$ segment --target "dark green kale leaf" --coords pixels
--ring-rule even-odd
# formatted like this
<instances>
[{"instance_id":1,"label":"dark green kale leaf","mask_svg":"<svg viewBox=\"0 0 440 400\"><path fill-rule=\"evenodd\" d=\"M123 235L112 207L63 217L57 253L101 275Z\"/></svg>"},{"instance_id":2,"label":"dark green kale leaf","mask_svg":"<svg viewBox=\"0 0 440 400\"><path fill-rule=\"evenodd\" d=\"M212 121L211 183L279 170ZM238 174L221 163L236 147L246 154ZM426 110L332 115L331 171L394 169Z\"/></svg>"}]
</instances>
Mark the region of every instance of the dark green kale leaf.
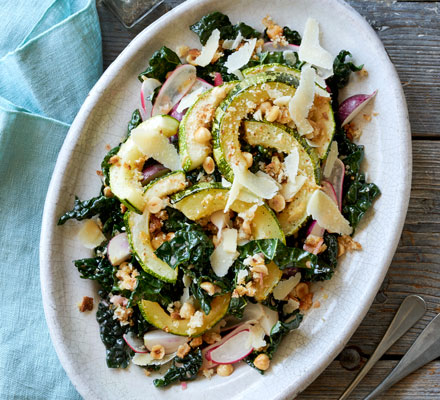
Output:
<instances>
[{"instance_id":1,"label":"dark green kale leaf","mask_svg":"<svg viewBox=\"0 0 440 400\"><path fill-rule=\"evenodd\" d=\"M147 300L157 302L165 307L172 302L181 291L180 287L163 281L147 273L142 270L138 269L139 273L137 277L137 284L135 290L130 294L128 306L134 305L141 300Z\"/></svg>"},{"instance_id":2,"label":"dark green kale leaf","mask_svg":"<svg viewBox=\"0 0 440 400\"><path fill-rule=\"evenodd\" d=\"M110 162L110 160L113 156L117 154L120 149L122 143L126 141L130 135L132 130L138 126L142 121L140 113L137 108L132 114L131 118L128 124L127 132L126 136L122 142L117 146L111 149L106 155L101 163L101 169L103 174L104 180L105 185L109 186L109 170L112 165Z\"/></svg>"},{"instance_id":3,"label":"dark green kale leaf","mask_svg":"<svg viewBox=\"0 0 440 400\"><path fill-rule=\"evenodd\" d=\"M125 227L123 221L123 216L120 210L120 201L113 197L109 198L101 194L102 195L81 202L76 196L73 209L61 216L58 222L58 225L62 225L70 219L75 219L79 221L97 216L98 216L103 224L103 230L104 234L107 234L124 231Z\"/></svg>"},{"instance_id":4,"label":"dark green kale leaf","mask_svg":"<svg viewBox=\"0 0 440 400\"><path fill-rule=\"evenodd\" d=\"M197 67L197 76L203 79L212 84L214 83L214 76L216 72L220 73L224 82L228 82L233 81L238 79L236 75L229 73L227 67L224 65L227 59L227 56L232 53L225 50L225 55L219 58L215 63L209 64L204 67Z\"/></svg>"},{"instance_id":5,"label":"dark green kale leaf","mask_svg":"<svg viewBox=\"0 0 440 400\"><path fill-rule=\"evenodd\" d=\"M227 314L228 314L240 319L243 318L243 313L246 306L248 302L247 301L245 297L232 297L230 302L229 307Z\"/></svg>"},{"instance_id":6,"label":"dark green kale leaf","mask_svg":"<svg viewBox=\"0 0 440 400\"><path fill-rule=\"evenodd\" d=\"M246 363L252 367L256 369L262 374L265 372L261 370L254 365L254 361L257 356L261 354L265 354L271 359L272 359L283 339L287 334L293 330L298 328L304 316L297 310L289 315L284 321L280 320L273 326L269 339L269 344L265 350L259 351L253 351L250 355L245 358Z\"/></svg>"},{"instance_id":7,"label":"dark green kale leaf","mask_svg":"<svg viewBox=\"0 0 440 400\"><path fill-rule=\"evenodd\" d=\"M222 295L228 293L232 291L231 282L226 278L220 278L213 276L216 274L212 274L212 276L206 275L200 275L199 271L190 269L186 269L186 274L192 278L192 282L190 288L191 293L197 300L200 304L201 308L207 316L211 310L211 302L213 297ZM205 290L200 287L202 282L210 282L217 286L220 290L212 296L208 294Z\"/></svg>"},{"instance_id":8,"label":"dark green kale leaf","mask_svg":"<svg viewBox=\"0 0 440 400\"><path fill-rule=\"evenodd\" d=\"M219 12L214 12L204 16L197 22L190 26L190 29L199 36L200 41L202 45L205 45L214 30L217 29L220 31L220 37L222 40L229 39L235 39L239 32L245 38L257 38L261 37L261 33L257 31L248 25L241 23L234 25L230 22L229 17Z\"/></svg>"},{"instance_id":9,"label":"dark green kale leaf","mask_svg":"<svg viewBox=\"0 0 440 400\"><path fill-rule=\"evenodd\" d=\"M160 388L165 387L177 381L190 381L195 379L202 365L202 353L200 349L195 349L183 358L175 357L172 362L172 366L168 370L162 379L155 379L153 382L154 386Z\"/></svg>"},{"instance_id":10,"label":"dark green kale leaf","mask_svg":"<svg viewBox=\"0 0 440 400\"><path fill-rule=\"evenodd\" d=\"M176 209L167 206L166 211L169 217L163 221L162 231L166 233L173 232L178 230L183 229L189 224L195 223L188 219L183 213Z\"/></svg>"},{"instance_id":11,"label":"dark green kale leaf","mask_svg":"<svg viewBox=\"0 0 440 400\"><path fill-rule=\"evenodd\" d=\"M213 173L208 175L204 170L203 167L199 167L186 173L186 177L189 182L191 182L192 185L200 183L200 179L199 174L201 174L202 180L204 182L221 182L222 178L222 176L217 167L214 171Z\"/></svg>"},{"instance_id":12,"label":"dark green kale leaf","mask_svg":"<svg viewBox=\"0 0 440 400\"><path fill-rule=\"evenodd\" d=\"M343 49L336 57L334 61L333 66L334 75L326 81L332 91L333 95L332 98L337 98L338 90L346 86L348 83L351 72L360 71L363 67L363 65L357 66L351 61L346 61L346 57L352 57L351 53Z\"/></svg>"},{"instance_id":13,"label":"dark green kale leaf","mask_svg":"<svg viewBox=\"0 0 440 400\"><path fill-rule=\"evenodd\" d=\"M164 45L161 49L155 52L149 61L149 67L137 77L143 83L143 77L153 78L159 80L160 82L164 82L166 78L167 73L174 70L181 63L180 59L175 52L165 46Z\"/></svg>"},{"instance_id":14,"label":"dark green kale leaf","mask_svg":"<svg viewBox=\"0 0 440 400\"><path fill-rule=\"evenodd\" d=\"M177 231L172 239L163 243L155 252L156 255L174 269L181 265L186 266L190 264L197 268L209 262L209 258L215 248L212 242L200 226L194 223L195 224L186 224L186 226Z\"/></svg>"},{"instance_id":15,"label":"dark green kale leaf","mask_svg":"<svg viewBox=\"0 0 440 400\"><path fill-rule=\"evenodd\" d=\"M299 45L301 44L301 39L302 41L301 35L296 31L290 29L289 27L285 26L283 29L283 35L290 44Z\"/></svg>"},{"instance_id":16,"label":"dark green kale leaf","mask_svg":"<svg viewBox=\"0 0 440 400\"><path fill-rule=\"evenodd\" d=\"M337 262L338 247L338 243L337 239L339 235L331 233L325 231L324 236L324 243L327 247L325 251L319 254L318 257L326 263L334 268L336 268L338 261Z\"/></svg>"},{"instance_id":17,"label":"dark green kale leaf","mask_svg":"<svg viewBox=\"0 0 440 400\"><path fill-rule=\"evenodd\" d=\"M84 279L88 279L97 281L105 292L109 293L112 289L114 281L114 273L116 272L116 268L109 262L106 256L96 256L98 257L79 259L74 261L74 264L80 273L80 277Z\"/></svg>"},{"instance_id":18,"label":"dark green kale leaf","mask_svg":"<svg viewBox=\"0 0 440 400\"><path fill-rule=\"evenodd\" d=\"M98 306L96 317L100 327L100 333L101 339L106 348L106 360L108 368L126 368L128 365L133 354L131 350L127 345L123 338L123 334L128 330L128 326L121 326L118 320L113 318L114 313L107 302L101 301Z\"/></svg>"},{"instance_id":19,"label":"dark green kale leaf","mask_svg":"<svg viewBox=\"0 0 440 400\"><path fill-rule=\"evenodd\" d=\"M350 223L354 230L357 227L360 221L375 200L380 194L380 189L373 183L368 183L364 175L360 170L362 161L364 157L364 147L361 145L357 145L348 139L343 129L340 128L336 130L335 137L338 143L339 154L345 166L344 191L342 213Z\"/></svg>"},{"instance_id":20,"label":"dark green kale leaf","mask_svg":"<svg viewBox=\"0 0 440 400\"><path fill-rule=\"evenodd\" d=\"M270 163L273 155L277 150L272 148L267 148L261 145L253 146L248 143L240 138L240 142L242 151L251 153L253 157L253 163L249 170L254 173L258 172L260 169L260 163L266 165Z\"/></svg>"}]
</instances>

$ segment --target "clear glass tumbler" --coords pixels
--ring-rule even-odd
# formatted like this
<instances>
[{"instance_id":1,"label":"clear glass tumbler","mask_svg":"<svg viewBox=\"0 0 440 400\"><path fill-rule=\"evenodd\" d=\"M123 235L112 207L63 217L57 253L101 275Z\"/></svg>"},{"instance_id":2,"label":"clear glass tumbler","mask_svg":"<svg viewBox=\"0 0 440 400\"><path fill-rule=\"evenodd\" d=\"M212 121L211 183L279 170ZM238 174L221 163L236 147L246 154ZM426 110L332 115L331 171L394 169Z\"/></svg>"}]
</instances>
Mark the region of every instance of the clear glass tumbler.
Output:
<instances>
[{"instance_id":1,"label":"clear glass tumbler","mask_svg":"<svg viewBox=\"0 0 440 400\"><path fill-rule=\"evenodd\" d=\"M103 0L104 4L111 10L126 28L131 28L139 22L158 6L164 2L164 0Z\"/></svg>"}]
</instances>

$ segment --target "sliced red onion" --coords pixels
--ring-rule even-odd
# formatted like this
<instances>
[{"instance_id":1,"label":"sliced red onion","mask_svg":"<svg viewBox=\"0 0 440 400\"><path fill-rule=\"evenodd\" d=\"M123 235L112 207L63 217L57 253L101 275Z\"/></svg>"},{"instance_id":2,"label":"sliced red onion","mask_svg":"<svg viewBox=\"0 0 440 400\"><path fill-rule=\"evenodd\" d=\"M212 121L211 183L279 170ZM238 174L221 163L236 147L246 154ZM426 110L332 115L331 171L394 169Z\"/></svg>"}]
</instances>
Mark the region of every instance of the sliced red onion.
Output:
<instances>
[{"instance_id":1,"label":"sliced red onion","mask_svg":"<svg viewBox=\"0 0 440 400\"><path fill-rule=\"evenodd\" d=\"M220 73L219 72L215 72L214 82L214 86L219 86L223 84L223 79Z\"/></svg>"},{"instance_id":2,"label":"sliced red onion","mask_svg":"<svg viewBox=\"0 0 440 400\"><path fill-rule=\"evenodd\" d=\"M249 331L251 326L252 325L248 322L241 324L232 331L223 337L220 341L208 346L202 350L203 362L203 368L211 368L219 364L215 362L211 359L211 351L219 347L231 338L236 335L242 331ZM233 357L238 357L234 356L230 356Z\"/></svg>"},{"instance_id":3,"label":"sliced red onion","mask_svg":"<svg viewBox=\"0 0 440 400\"><path fill-rule=\"evenodd\" d=\"M141 102L141 106L140 111L143 122L150 117L152 109L152 104L150 100L149 100L155 89L161 85L161 82L155 79L151 78L147 78L147 79L143 81L141 88L140 96Z\"/></svg>"},{"instance_id":4,"label":"sliced red onion","mask_svg":"<svg viewBox=\"0 0 440 400\"><path fill-rule=\"evenodd\" d=\"M145 333L144 338L144 344L147 349L151 351L152 347L159 344L163 346L166 354L168 354L176 352L179 346L184 344L188 342L189 338L184 336L179 336L159 330L152 330Z\"/></svg>"},{"instance_id":5,"label":"sliced red onion","mask_svg":"<svg viewBox=\"0 0 440 400\"><path fill-rule=\"evenodd\" d=\"M357 114L362 110L377 93L376 89L371 95L364 94L360 94L354 95L348 98L341 103L338 110L338 116L341 123L341 127L352 121Z\"/></svg>"},{"instance_id":6,"label":"sliced red onion","mask_svg":"<svg viewBox=\"0 0 440 400\"><path fill-rule=\"evenodd\" d=\"M168 172L170 172L170 170L162 165L163 164L154 164L145 168L142 172L143 176L142 185L144 186L155 179L164 175Z\"/></svg>"},{"instance_id":7,"label":"sliced red onion","mask_svg":"<svg viewBox=\"0 0 440 400\"><path fill-rule=\"evenodd\" d=\"M343 162L338 158L334 162L330 177L329 175L328 180L331 184L336 194L337 201L340 211L342 209L343 186L345 174L345 166Z\"/></svg>"},{"instance_id":8,"label":"sliced red onion","mask_svg":"<svg viewBox=\"0 0 440 400\"><path fill-rule=\"evenodd\" d=\"M299 46L293 44L289 44L286 46L275 46L273 42L266 42L262 47L262 51L265 52L272 52L291 51L298 52L299 50Z\"/></svg>"},{"instance_id":9,"label":"sliced red onion","mask_svg":"<svg viewBox=\"0 0 440 400\"><path fill-rule=\"evenodd\" d=\"M162 86L158 94L152 109L151 116L168 114L172 109L192 87L196 80L196 68L188 63L177 67L166 80Z\"/></svg>"},{"instance_id":10,"label":"sliced red onion","mask_svg":"<svg viewBox=\"0 0 440 400\"><path fill-rule=\"evenodd\" d=\"M207 358L212 362L216 364L230 364L238 362L244 358L252 352L253 348L249 343L250 332L248 328L247 330L243 330L235 334L229 338L225 342L213 349L207 352Z\"/></svg>"},{"instance_id":11,"label":"sliced red onion","mask_svg":"<svg viewBox=\"0 0 440 400\"><path fill-rule=\"evenodd\" d=\"M128 259L131 255L131 251L126 232L123 232L113 237L109 242L107 246L107 256L111 264L115 266L120 264Z\"/></svg>"},{"instance_id":12,"label":"sliced red onion","mask_svg":"<svg viewBox=\"0 0 440 400\"><path fill-rule=\"evenodd\" d=\"M144 345L144 344L141 339L136 336L133 332L130 331L123 335L124 342L125 341L130 348L136 353L140 353L142 354L149 353L149 351Z\"/></svg>"}]
</instances>

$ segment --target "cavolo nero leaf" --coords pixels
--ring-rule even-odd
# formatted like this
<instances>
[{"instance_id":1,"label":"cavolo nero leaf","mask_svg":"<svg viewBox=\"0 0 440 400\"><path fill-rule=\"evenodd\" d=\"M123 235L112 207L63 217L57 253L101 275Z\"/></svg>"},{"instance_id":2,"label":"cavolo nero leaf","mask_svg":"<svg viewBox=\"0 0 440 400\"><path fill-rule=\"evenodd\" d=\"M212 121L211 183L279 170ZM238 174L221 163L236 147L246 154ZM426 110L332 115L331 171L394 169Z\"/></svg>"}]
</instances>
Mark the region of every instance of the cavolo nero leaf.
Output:
<instances>
[{"instance_id":1,"label":"cavolo nero leaf","mask_svg":"<svg viewBox=\"0 0 440 400\"><path fill-rule=\"evenodd\" d=\"M137 77L143 83L143 77L152 78L156 79L163 83L165 81L167 73L174 70L181 63L180 59L174 51L165 46L154 53L150 59L148 68Z\"/></svg>"},{"instance_id":2,"label":"cavolo nero leaf","mask_svg":"<svg viewBox=\"0 0 440 400\"><path fill-rule=\"evenodd\" d=\"M230 22L229 17L219 12L214 12L204 16L197 22L190 26L190 29L199 36L200 42L204 46L214 30L217 29L220 31L220 37L222 40L231 39L235 39L239 32L245 39L253 38L257 38L261 37L261 33L256 30L245 23L241 23L234 25Z\"/></svg>"},{"instance_id":3,"label":"cavolo nero leaf","mask_svg":"<svg viewBox=\"0 0 440 400\"><path fill-rule=\"evenodd\" d=\"M262 375L265 372L261 370L254 365L254 361L257 356L261 354L266 354L271 360L280 345L282 340L287 334L293 330L298 328L302 322L303 316L297 309L296 311L289 315L284 321L280 320L273 326L270 334L268 346L264 350L260 351L253 351L250 355L245 358L245 362L252 367L258 370Z\"/></svg>"},{"instance_id":4,"label":"cavolo nero leaf","mask_svg":"<svg viewBox=\"0 0 440 400\"><path fill-rule=\"evenodd\" d=\"M380 194L380 189L373 183L368 183L364 173L360 172L362 161L364 157L364 147L351 142L347 137L343 129L339 128L336 132L335 137L338 143L339 154L345 166L344 192L343 201L342 212L349 222L353 229L357 227L360 221L367 211L372 205L374 201Z\"/></svg>"},{"instance_id":5,"label":"cavolo nero leaf","mask_svg":"<svg viewBox=\"0 0 440 400\"><path fill-rule=\"evenodd\" d=\"M172 366L168 370L162 379L155 379L153 382L154 386L160 388L165 387L175 382L180 381L190 381L195 379L202 365L202 353L200 349L195 349L189 353L183 358L175 357L172 362Z\"/></svg>"},{"instance_id":6,"label":"cavolo nero leaf","mask_svg":"<svg viewBox=\"0 0 440 400\"><path fill-rule=\"evenodd\" d=\"M101 301L98 306L96 316L99 326L101 339L106 348L106 360L108 368L126 368L128 365L133 354L131 350L127 345L123 338L123 334L128 330L129 325L121 326L118 320L113 318L114 314L113 310L110 308L108 303Z\"/></svg>"},{"instance_id":7,"label":"cavolo nero leaf","mask_svg":"<svg viewBox=\"0 0 440 400\"><path fill-rule=\"evenodd\" d=\"M74 264L80 273L80 277L84 279L88 279L97 281L105 292L109 293L112 289L114 281L113 275L115 271L115 267L108 261L107 257L103 256L104 257L98 256L97 257L80 259L74 261Z\"/></svg>"},{"instance_id":8,"label":"cavolo nero leaf","mask_svg":"<svg viewBox=\"0 0 440 400\"><path fill-rule=\"evenodd\" d=\"M346 61L347 57L352 57L351 52L343 50L335 57L333 65L333 69L334 75L327 80L327 83L333 93L332 97L334 102L337 101L338 93L340 89L344 87L348 84L350 75L352 72L359 71L363 68L363 65L357 66L351 61ZM334 103L333 108L338 107Z\"/></svg>"},{"instance_id":9,"label":"cavolo nero leaf","mask_svg":"<svg viewBox=\"0 0 440 400\"><path fill-rule=\"evenodd\" d=\"M300 34L296 31L290 29L289 27L285 26L283 29L283 35L289 43L289 44L300 45L302 39Z\"/></svg>"}]
</instances>

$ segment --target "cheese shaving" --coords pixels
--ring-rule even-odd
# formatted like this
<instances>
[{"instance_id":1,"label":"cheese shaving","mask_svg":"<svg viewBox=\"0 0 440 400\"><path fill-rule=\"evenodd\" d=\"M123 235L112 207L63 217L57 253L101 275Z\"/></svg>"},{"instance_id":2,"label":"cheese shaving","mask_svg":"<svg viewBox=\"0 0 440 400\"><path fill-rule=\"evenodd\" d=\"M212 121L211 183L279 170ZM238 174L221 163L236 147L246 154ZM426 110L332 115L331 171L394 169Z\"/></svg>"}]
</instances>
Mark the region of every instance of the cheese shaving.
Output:
<instances>
[{"instance_id":1,"label":"cheese shaving","mask_svg":"<svg viewBox=\"0 0 440 400\"><path fill-rule=\"evenodd\" d=\"M313 132L313 128L307 119L310 109L313 105L315 88L315 79L316 71L309 65L305 65L301 71L300 82L297 90L296 91L289 104L289 112L298 130L298 132L301 136Z\"/></svg>"},{"instance_id":2,"label":"cheese shaving","mask_svg":"<svg viewBox=\"0 0 440 400\"><path fill-rule=\"evenodd\" d=\"M290 153L285 159L284 162L286 173L288 177L288 178L292 183L295 182L298 173L299 159L299 153L297 148L294 148Z\"/></svg>"},{"instance_id":3,"label":"cheese shaving","mask_svg":"<svg viewBox=\"0 0 440 400\"><path fill-rule=\"evenodd\" d=\"M333 168L335 162L338 157L338 145L336 141L333 141L330 147L330 150L326 159L323 171L323 174L325 178L329 178L332 172Z\"/></svg>"},{"instance_id":4,"label":"cheese shaving","mask_svg":"<svg viewBox=\"0 0 440 400\"><path fill-rule=\"evenodd\" d=\"M218 29L214 29L211 34L208 40L201 50L201 54L194 60L195 64L204 67L208 65L212 60L218 48L219 44L220 36L220 32Z\"/></svg>"},{"instance_id":5,"label":"cheese shaving","mask_svg":"<svg viewBox=\"0 0 440 400\"><path fill-rule=\"evenodd\" d=\"M256 38L252 38L254 39L247 40L245 44L239 49L230 55L229 55L227 60L224 65L228 69L228 73L234 73L248 63L254 51L257 40Z\"/></svg>"},{"instance_id":6,"label":"cheese shaving","mask_svg":"<svg viewBox=\"0 0 440 400\"><path fill-rule=\"evenodd\" d=\"M329 70L333 70L333 58L331 54L320 46L319 39L319 24L314 18L308 18L306 24L298 54L301 61L307 62L317 67L320 67Z\"/></svg>"},{"instance_id":7,"label":"cheese shaving","mask_svg":"<svg viewBox=\"0 0 440 400\"><path fill-rule=\"evenodd\" d=\"M221 277L225 276L239 254L236 250L237 246L237 229L224 229L222 236L223 236L221 241L210 256L210 261L212 268L214 272L217 276Z\"/></svg>"},{"instance_id":8,"label":"cheese shaving","mask_svg":"<svg viewBox=\"0 0 440 400\"><path fill-rule=\"evenodd\" d=\"M289 181L282 185L282 187L280 191L280 194L284 197L287 202L292 201L293 197L298 193L307 180L306 176L300 175L299 175L293 183Z\"/></svg>"},{"instance_id":9,"label":"cheese shaving","mask_svg":"<svg viewBox=\"0 0 440 400\"><path fill-rule=\"evenodd\" d=\"M241 43L243 39L241 32L239 32L237 36L234 40L224 40L223 44L222 45L223 48L229 50L235 50Z\"/></svg>"},{"instance_id":10,"label":"cheese shaving","mask_svg":"<svg viewBox=\"0 0 440 400\"><path fill-rule=\"evenodd\" d=\"M100 245L106 238L103 234L101 230L95 221L91 219L89 219L82 223L82 226L78 233L78 238L83 245L87 248L91 249L96 247Z\"/></svg>"},{"instance_id":11,"label":"cheese shaving","mask_svg":"<svg viewBox=\"0 0 440 400\"><path fill-rule=\"evenodd\" d=\"M289 279L280 281L273 291L273 297L277 300L284 300L291 291L300 283L301 277L301 273L297 272L294 276L290 277Z\"/></svg>"},{"instance_id":12,"label":"cheese shaving","mask_svg":"<svg viewBox=\"0 0 440 400\"><path fill-rule=\"evenodd\" d=\"M338 207L330 197L321 190L316 190L311 196L307 205L307 213L315 219L319 225L331 233L338 233L344 235L350 235L353 230L349 223L340 212Z\"/></svg>"},{"instance_id":13,"label":"cheese shaving","mask_svg":"<svg viewBox=\"0 0 440 400\"><path fill-rule=\"evenodd\" d=\"M184 96L179 103L179 104L176 110L180 113L187 109L194 104L200 95L205 91L207 90L202 87L199 87L199 88Z\"/></svg>"}]
</instances>

